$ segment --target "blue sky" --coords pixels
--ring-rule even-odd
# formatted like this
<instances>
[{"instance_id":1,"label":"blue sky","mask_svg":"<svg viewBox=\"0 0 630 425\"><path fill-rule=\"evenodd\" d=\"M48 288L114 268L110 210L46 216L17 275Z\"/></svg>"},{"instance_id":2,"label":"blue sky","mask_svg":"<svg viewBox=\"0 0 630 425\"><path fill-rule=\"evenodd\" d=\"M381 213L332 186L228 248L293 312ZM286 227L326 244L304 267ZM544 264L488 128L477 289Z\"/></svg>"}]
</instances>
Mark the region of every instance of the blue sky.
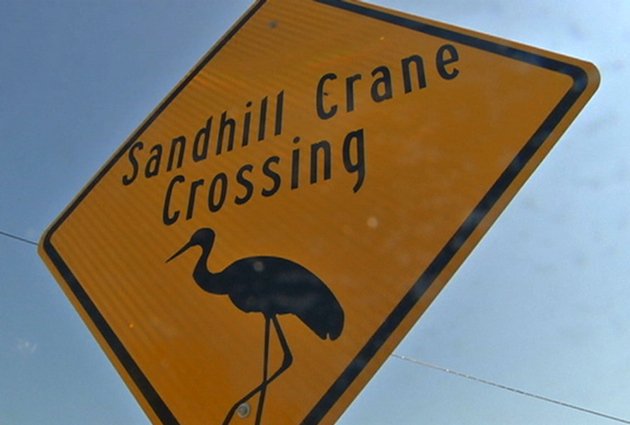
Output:
<instances>
[{"instance_id":1,"label":"blue sky","mask_svg":"<svg viewBox=\"0 0 630 425\"><path fill-rule=\"evenodd\" d=\"M379 4L595 62L603 78L597 93L395 353L630 421L630 295L628 249L630 238L630 160L628 108L630 5L623 1L582 2L533 0L526 3L506 0L384 1ZM34 1L0 0L0 197L0 230L34 241L178 81L248 7L249 1ZM0 235L0 424L149 424L145 416L31 245ZM391 357L338 423L343 424L544 424L607 424L615 421L510 392Z\"/></svg>"}]
</instances>

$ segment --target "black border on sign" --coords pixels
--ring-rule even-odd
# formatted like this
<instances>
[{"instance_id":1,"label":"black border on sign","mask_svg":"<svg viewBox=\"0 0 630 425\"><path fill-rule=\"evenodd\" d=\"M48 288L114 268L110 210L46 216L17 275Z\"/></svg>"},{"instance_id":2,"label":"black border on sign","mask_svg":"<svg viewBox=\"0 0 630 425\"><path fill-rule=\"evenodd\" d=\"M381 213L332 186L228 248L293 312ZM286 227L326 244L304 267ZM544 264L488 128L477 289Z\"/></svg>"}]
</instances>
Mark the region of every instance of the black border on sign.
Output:
<instances>
[{"instance_id":1,"label":"black border on sign","mask_svg":"<svg viewBox=\"0 0 630 425\"><path fill-rule=\"evenodd\" d=\"M412 287L363 347L358 354L303 420L302 424L316 424L323 418L371 360L448 264L488 213L586 89L588 81L588 74L577 66L515 48L436 26L370 8L366 5L345 2L341 0L313 0L319 3L426 34L567 75L573 79L573 85L494 184ZM180 424L97 308L71 270L51 242L52 235L66 219L137 139L168 106L190 82L232 38L255 13L265 4L267 0L258 0L213 48L201 60L107 163L44 235L43 248L74 295L155 413L164 424L173 425Z\"/></svg>"}]
</instances>

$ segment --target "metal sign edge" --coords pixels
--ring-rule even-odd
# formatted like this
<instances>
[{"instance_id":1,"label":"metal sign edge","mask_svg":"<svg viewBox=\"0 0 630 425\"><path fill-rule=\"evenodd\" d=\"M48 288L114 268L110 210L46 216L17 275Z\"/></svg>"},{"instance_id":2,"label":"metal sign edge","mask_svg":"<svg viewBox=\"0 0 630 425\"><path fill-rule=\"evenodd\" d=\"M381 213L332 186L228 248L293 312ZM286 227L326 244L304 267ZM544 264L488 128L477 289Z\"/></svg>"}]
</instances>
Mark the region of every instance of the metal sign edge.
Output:
<instances>
[{"instance_id":1,"label":"metal sign edge","mask_svg":"<svg viewBox=\"0 0 630 425\"><path fill-rule=\"evenodd\" d=\"M52 237L57 230L87 195L111 169L137 139L169 105L188 84L266 2L268 0L257 0L252 5L197 63L191 70L158 105L120 147L63 211L44 232L38 245L38 253L52 271L65 293L72 295L71 301L91 330L96 329L98 333L93 332L99 343L114 363L124 368L124 374L133 381L136 388L130 387L136 398L147 403L140 403L150 417L157 417L164 425L179 425L178 421L104 318L53 244ZM152 411L146 411L148 406Z\"/></svg>"},{"instance_id":2,"label":"metal sign edge","mask_svg":"<svg viewBox=\"0 0 630 425\"><path fill-rule=\"evenodd\" d=\"M573 79L573 85L508 167L432 262L340 376L303 420L303 424L318 423L323 419L376 355L409 313L462 248L510 187L519 174L543 145L555 142L568 123L562 128L562 121L577 114L597 88L599 78L596 68L586 62L579 62L583 67L570 62L570 58L472 31L453 27L421 18L363 3L340 0L313 0L319 3L406 28L412 31L420 32L565 74ZM123 367L125 373L137 388L134 394L143 398L156 416L164 424L178 424L178 421L103 317L52 243L52 236L65 220L143 132L167 107L212 58L268 0L257 0L214 46L203 57L150 114L88 183L43 234L38 247L39 254L53 271L64 291L69 290L73 296L72 301L82 314L84 321L87 317L98 332L95 336L106 352L115 356L116 363Z\"/></svg>"},{"instance_id":3,"label":"metal sign edge","mask_svg":"<svg viewBox=\"0 0 630 425\"><path fill-rule=\"evenodd\" d=\"M560 123L568 117L574 117L596 90L599 83L599 75L596 68L590 63L579 61L583 67L577 66L572 58L469 30L463 29L386 9L378 6L352 0L314 0L317 2L426 34L462 44L567 75L573 80L573 85L489 190L403 298L359 352L333 385L304 419L302 424L319 423L328 413L334 405L359 376L386 343L401 323L431 287L433 283L448 266L456 255L469 241L471 236L489 215L522 171L543 145L555 143L568 124L563 127ZM473 245L467 248L472 251Z\"/></svg>"}]
</instances>

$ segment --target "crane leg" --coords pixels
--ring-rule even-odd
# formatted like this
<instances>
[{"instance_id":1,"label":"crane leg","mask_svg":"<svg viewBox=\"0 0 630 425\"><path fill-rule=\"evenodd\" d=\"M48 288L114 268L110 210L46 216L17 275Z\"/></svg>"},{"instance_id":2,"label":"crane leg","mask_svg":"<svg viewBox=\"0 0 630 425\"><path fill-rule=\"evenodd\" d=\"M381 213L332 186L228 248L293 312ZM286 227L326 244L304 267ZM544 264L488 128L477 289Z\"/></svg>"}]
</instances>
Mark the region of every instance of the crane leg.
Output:
<instances>
[{"instance_id":1,"label":"crane leg","mask_svg":"<svg viewBox=\"0 0 630 425\"><path fill-rule=\"evenodd\" d=\"M278 376L291 366L293 361L293 357L283 332L281 327L276 316L272 316L271 320L272 320L280 343L283 350L284 358L281 366L271 377L268 382L269 383Z\"/></svg>"},{"instance_id":2,"label":"crane leg","mask_svg":"<svg viewBox=\"0 0 630 425\"><path fill-rule=\"evenodd\" d=\"M257 411L257 415L255 424L260 425L260 421L262 414L262 405L264 401L264 396L267 386L281 375L285 371L290 367L293 361L293 357L281 327L275 315L270 318L265 318L265 349L263 374L265 378L267 374L269 339L269 320L272 321L283 352L283 360L281 366L269 377L265 379L261 383L233 405L224 420L223 425L228 425L240 405L246 402L256 394L260 392L261 394Z\"/></svg>"},{"instance_id":3,"label":"crane leg","mask_svg":"<svg viewBox=\"0 0 630 425\"><path fill-rule=\"evenodd\" d=\"M266 392L268 381L268 368L269 350L270 328L270 319L267 317L265 317L265 333L264 350L263 373L262 386L260 390L260 394L258 404L255 425L260 425L261 420Z\"/></svg>"}]
</instances>

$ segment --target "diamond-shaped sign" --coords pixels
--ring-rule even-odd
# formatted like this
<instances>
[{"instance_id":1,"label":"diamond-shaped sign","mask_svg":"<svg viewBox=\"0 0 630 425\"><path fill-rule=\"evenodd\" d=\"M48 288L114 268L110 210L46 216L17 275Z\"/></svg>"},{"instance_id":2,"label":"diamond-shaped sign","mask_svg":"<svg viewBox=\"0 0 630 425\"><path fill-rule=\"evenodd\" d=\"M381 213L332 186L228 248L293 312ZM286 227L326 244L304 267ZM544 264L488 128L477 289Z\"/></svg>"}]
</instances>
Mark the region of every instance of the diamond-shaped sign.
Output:
<instances>
[{"instance_id":1,"label":"diamond-shaped sign","mask_svg":"<svg viewBox=\"0 0 630 425\"><path fill-rule=\"evenodd\" d=\"M195 67L125 143L47 231L39 248L42 256L153 422L168 424L217 424L240 423L309 424L334 422L412 326L596 89L599 74L591 64L477 33L364 4L331 0L307 1L259 0Z\"/></svg>"}]
</instances>

